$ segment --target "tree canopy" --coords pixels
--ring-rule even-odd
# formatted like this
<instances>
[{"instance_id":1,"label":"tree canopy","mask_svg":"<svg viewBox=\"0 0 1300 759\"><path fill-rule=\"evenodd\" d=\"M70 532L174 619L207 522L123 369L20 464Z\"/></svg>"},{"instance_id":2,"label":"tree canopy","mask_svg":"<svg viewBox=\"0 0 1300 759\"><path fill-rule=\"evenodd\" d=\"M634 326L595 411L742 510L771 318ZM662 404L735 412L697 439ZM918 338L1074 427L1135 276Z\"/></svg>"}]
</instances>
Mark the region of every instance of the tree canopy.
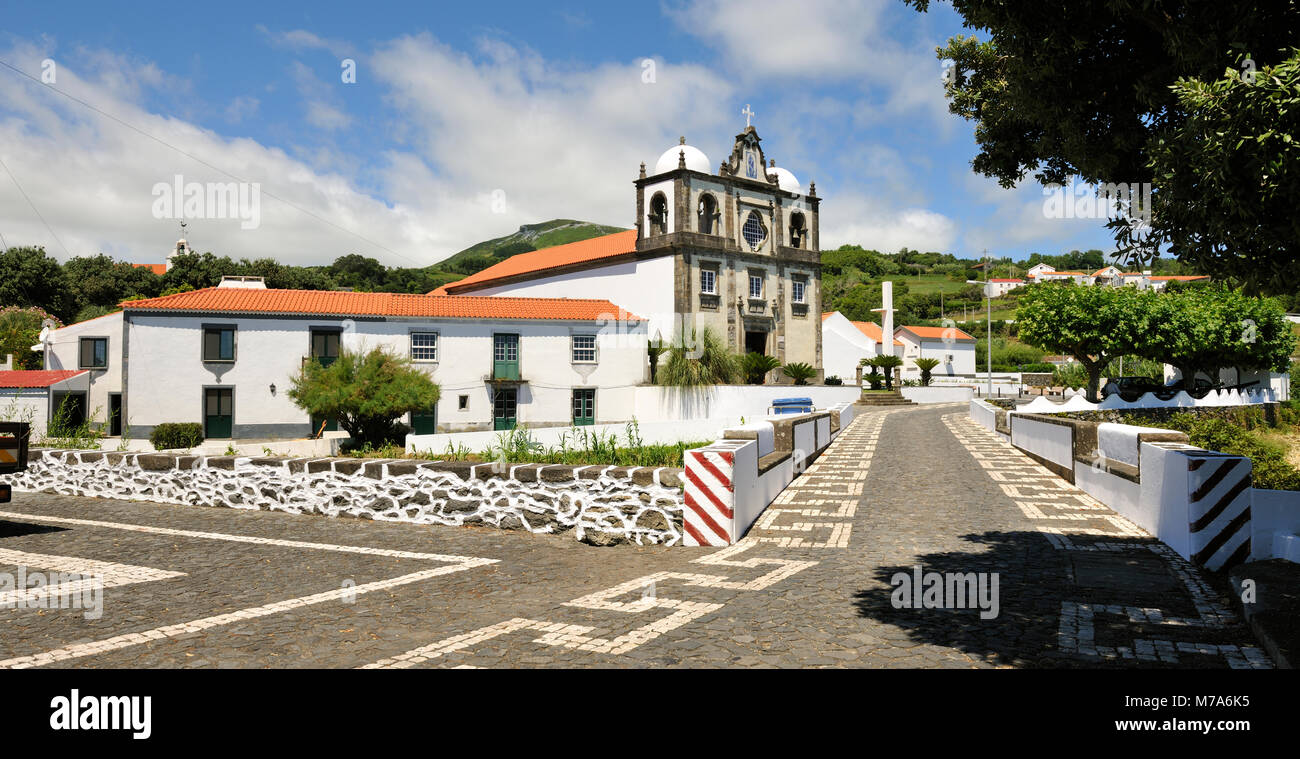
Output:
<instances>
[{"instance_id":1,"label":"tree canopy","mask_svg":"<svg viewBox=\"0 0 1300 759\"><path fill-rule=\"evenodd\" d=\"M978 150L972 169L1012 188L1031 173L1039 182L1064 184L1076 176L1088 184L1153 182L1151 227L1136 236L1132 225L1116 225L1117 242L1133 263L1151 259L1165 244L1171 253L1213 275L1236 278L1250 288L1272 293L1294 281L1297 233L1290 210L1296 194L1294 46L1300 37L1300 8L1291 0L1269 0L1232 6L1194 0L1113 0L1103 3L1007 3L996 0L952 0L967 27L985 33L986 40L958 34L937 52L954 71L946 86L952 112L974 122ZM930 0L904 0L924 12Z\"/></svg>"},{"instance_id":2,"label":"tree canopy","mask_svg":"<svg viewBox=\"0 0 1300 759\"><path fill-rule=\"evenodd\" d=\"M434 408L440 396L440 390L427 373L413 366L407 358L398 356L381 348L376 348L367 353L343 350L337 360L326 366L316 361L307 362L291 380L289 396L298 406L314 416L335 419L350 435L355 446L379 445L400 440L406 429L396 420L407 413L427 411Z\"/></svg>"}]
</instances>

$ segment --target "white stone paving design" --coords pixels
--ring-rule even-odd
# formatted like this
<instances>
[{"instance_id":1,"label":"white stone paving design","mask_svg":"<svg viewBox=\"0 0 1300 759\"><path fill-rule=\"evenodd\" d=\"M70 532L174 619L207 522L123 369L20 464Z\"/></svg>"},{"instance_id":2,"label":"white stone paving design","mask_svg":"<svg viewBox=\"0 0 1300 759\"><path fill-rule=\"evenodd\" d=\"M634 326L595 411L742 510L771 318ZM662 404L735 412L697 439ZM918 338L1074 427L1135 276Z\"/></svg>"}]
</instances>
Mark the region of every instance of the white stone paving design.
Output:
<instances>
[{"instance_id":1,"label":"white stone paving design","mask_svg":"<svg viewBox=\"0 0 1300 759\"><path fill-rule=\"evenodd\" d=\"M475 465L467 478L447 469L419 465L410 474L411 461L400 462L404 473L389 472L394 462L369 465L382 467L380 478L334 470L338 460L317 460L324 471L291 470L287 462L276 465L253 463L251 457L236 458L232 469L209 465L207 457L194 457L184 468L142 469L137 456L75 451L52 451L34 457L28 469L7 479L16 489L68 495L285 512L452 526L477 524L542 533L572 531L579 540L594 532L602 543L680 544L683 502L682 489L660 484L664 468L645 468L650 483L641 485L628 476L614 476L623 467L544 466L570 479L523 481L511 477L522 465L513 465L505 476L475 477L474 471L487 471L493 464Z\"/></svg>"},{"instance_id":2,"label":"white stone paving design","mask_svg":"<svg viewBox=\"0 0 1300 759\"><path fill-rule=\"evenodd\" d=\"M80 594L92 587L106 588L145 582L150 582L185 576L186 573L83 558L0 549L0 566L26 567L30 570L81 576L82 579L57 582L36 587L18 588L0 593L0 608L29 606L42 600Z\"/></svg>"},{"instance_id":3,"label":"white stone paving design","mask_svg":"<svg viewBox=\"0 0 1300 759\"><path fill-rule=\"evenodd\" d=\"M748 552L776 548L847 548L850 535L849 522L831 521L853 517L886 412L870 412L859 416L837 436L821 457L790 486L800 498L808 494L829 496L821 509L775 509L775 503L792 503L791 490L783 492L746 537L734 544L692 561L701 565L749 570L772 567L769 571L747 580L732 579L732 574L660 572L639 577L561 604L567 607L637 615L658 611L663 615L645 624L629 626L616 637L593 636L594 626L518 617L449 637L363 666L367 669L402 669L433 662L453 652L472 654L476 648L498 637L527 632L534 644L618 656L726 607L724 602L661 597L658 590L664 584L758 593L820 562L760 555L743 558ZM800 536L764 535L767 531L811 532L816 529L830 529L829 537L821 541ZM773 527L769 513L779 516L797 515L820 520ZM857 483L842 488L845 478ZM461 663L454 668L476 668Z\"/></svg>"},{"instance_id":4,"label":"white stone paving design","mask_svg":"<svg viewBox=\"0 0 1300 759\"><path fill-rule=\"evenodd\" d=\"M1102 613L1126 618L1130 623L1169 630L1169 634L1196 629L1223 629L1235 621L1234 615L1220 603L1217 596L1191 564L1153 536L1047 469L962 413L943 416L945 425L1007 496L1011 498L1055 549L1066 551L1125 552L1149 551L1160 557L1184 585L1198 614L1193 618L1178 618L1159 609L1062 601L1058 640L1061 650L1092 659L1130 659L1178 664L1180 653L1223 656L1231 668L1272 668L1271 659L1258 647L1140 638L1135 638L1130 646L1102 646L1096 645L1094 617ZM1107 529L1067 525L1087 520L1107 522ZM1124 538L1127 542L1114 543L1084 539Z\"/></svg>"},{"instance_id":5,"label":"white stone paving design","mask_svg":"<svg viewBox=\"0 0 1300 759\"><path fill-rule=\"evenodd\" d=\"M26 521L72 524L180 537L343 552L448 562L441 566L378 581L337 589L132 633L127 633L88 643L76 644L30 655L0 660L0 668L22 669L50 665L119 650L142 644L328 602L354 598L372 592L394 588L495 563L496 559L440 554L429 554L368 547L294 541L153 527L134 524L84 520L0 511L0 517L20 518ZM118 572L125 577L126 569ZM75 559L83 563L91 560Z\"/></svg>"}]
</instances>

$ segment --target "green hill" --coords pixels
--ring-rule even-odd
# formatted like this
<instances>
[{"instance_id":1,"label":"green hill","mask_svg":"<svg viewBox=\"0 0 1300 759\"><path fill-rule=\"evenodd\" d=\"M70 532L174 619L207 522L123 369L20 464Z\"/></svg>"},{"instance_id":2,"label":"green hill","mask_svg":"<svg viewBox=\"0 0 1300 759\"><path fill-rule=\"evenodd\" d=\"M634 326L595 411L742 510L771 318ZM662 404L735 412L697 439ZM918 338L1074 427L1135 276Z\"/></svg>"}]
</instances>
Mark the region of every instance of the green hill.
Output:
<instances>
[{"instance_id":1,"label":"green hill","mask_svg":"<svg viewBox=\"0 0 1300 759\"><path fill-rule=\"evenodd\" d=\"M523 225L515 233L477 243L428 268L468 276L519 253L578 241L623 231L623 228L567 219L556 219L544 222Z\"/></svg>"}]
</instances>

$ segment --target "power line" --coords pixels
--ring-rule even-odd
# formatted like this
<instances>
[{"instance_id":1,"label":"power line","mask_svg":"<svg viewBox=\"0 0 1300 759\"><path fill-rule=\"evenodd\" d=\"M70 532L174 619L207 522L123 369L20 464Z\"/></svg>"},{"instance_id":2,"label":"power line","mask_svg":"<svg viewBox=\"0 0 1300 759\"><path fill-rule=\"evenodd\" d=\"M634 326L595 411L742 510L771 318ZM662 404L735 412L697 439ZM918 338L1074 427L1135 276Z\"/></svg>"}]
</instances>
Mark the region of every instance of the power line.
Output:
<instances>
[{"instance_id":1,"label":"power line","mask_svg":"<svg viewBox=\"0 0 1300 759\"><path fill-rule=\"evenodd\" d=\"M78 98L15 67L4 60L0 60L0 65L109 119L137 133L193 160L212 170L242 183L252 184L245 179L214 165L135 126L112 114L106 112L85 101ZM415 264L419 266L420 262L390 249L353 231L340 226L292 202L264 190L263 194L331 227L353 236L374 247Z\"/></svg>"},{"instance_id":2,"label":"power line","mask_svg":"<svg viewBox=\"0 0 1300 759\"><path fill-rule=\"evenodd\" d=\"M1 158L0 164L8 174L24 198L50 234L59 244L69 258L71 257L70 253L61 240L53 230L22 187L15 176Z\"/></svg>"}]
</instances>

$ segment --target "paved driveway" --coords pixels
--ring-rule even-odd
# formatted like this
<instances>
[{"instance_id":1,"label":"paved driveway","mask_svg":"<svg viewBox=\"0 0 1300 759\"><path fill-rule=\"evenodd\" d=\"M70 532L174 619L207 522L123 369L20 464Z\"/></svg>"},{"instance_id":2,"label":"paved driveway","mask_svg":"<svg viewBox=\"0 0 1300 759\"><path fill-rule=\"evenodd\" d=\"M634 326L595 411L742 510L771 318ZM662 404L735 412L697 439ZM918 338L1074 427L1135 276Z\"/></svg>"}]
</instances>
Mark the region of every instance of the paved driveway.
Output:
<instances>
[{"instance_id":1,"label":"paved driveway","mask_svg":"<svg viewBox=\"0 0 1300 759\"><path fill-rule=\"evenodd\" d=\"M105 582L101 609L47 608L80 596L0 587L0 600L42 608L0 609L0 667L672 667L772 666L779 667L1267 667L1270 662L1202 574L1132 525L967 420L963 404L872 411L859 418L770 508L742 543L728 548L588 547L567 536L546 536L479 528L435 527L19 493L0 515L0 577L41 574L71 592L84 574L99 574Z\"/></svg>"}]
</instances>

